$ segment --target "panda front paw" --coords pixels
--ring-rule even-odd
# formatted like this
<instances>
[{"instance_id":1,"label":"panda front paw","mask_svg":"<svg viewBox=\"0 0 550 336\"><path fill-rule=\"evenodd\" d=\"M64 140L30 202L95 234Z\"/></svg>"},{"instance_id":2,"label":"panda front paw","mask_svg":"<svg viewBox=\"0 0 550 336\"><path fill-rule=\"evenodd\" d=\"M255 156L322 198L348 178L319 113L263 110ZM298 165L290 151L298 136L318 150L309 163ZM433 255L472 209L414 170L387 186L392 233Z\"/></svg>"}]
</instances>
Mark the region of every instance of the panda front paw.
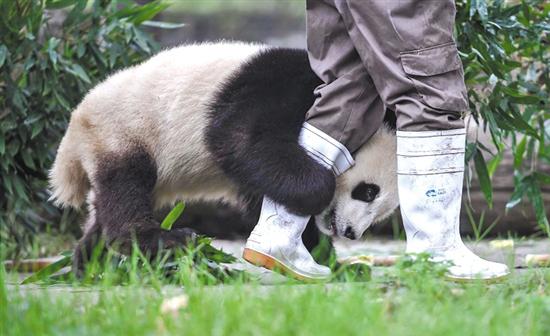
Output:
<instances>
[{"instance_id":1,"label":"panda front paw","mask_svg":"<svg viewBox=\"0 0 550 336\"><path fill-rule=\"evenodd\" d=\"M180 247L184 247L188 245L196 240L198 236L196 232L189 228L177 228L169 231L162 231L159 238L159 242L164 249L170 249Z\"/></svg>"}]
</instances>

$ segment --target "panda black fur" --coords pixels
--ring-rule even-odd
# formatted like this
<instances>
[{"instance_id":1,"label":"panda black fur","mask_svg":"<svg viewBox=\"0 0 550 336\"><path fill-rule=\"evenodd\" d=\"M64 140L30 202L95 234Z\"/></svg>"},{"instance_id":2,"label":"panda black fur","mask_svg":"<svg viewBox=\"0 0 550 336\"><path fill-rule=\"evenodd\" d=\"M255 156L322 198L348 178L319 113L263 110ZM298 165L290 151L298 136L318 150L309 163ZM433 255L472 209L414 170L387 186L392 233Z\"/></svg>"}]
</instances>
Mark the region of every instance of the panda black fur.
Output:
<instances>
[{"instance_id":1,"label":"panda black fur","mask_svg":"<svg viewBox=\"0 0 550 336\"><path fill-rule=\"evenodd\" d=\"M193 235L186 229L162 231L153 216L154 209L178 200L193 201L222 201L242 208L266 195L283 204L298 214L318 215L319 221L330 217L329 227L334 222L361 226L360 230L390 214L397 205L395 182L395 160L387 158L388 150L395 150L395 139L391 130L383 128L356 155L357 165L336 180L332 173L309 157L298 144L298 136L307 111L314 101L313 90L321 82L310 69L305 51L239 43L217 43L178 47L165 51L139 65L114 74L91 91L74 111L66 134L61 143L50 176L53 198L59 205L79 207L87 200L90 214L84 228L84 234L75 252L75 261L84 260L100 237L110 244L117 243L124 252L129 248L133 236L142 249L155 253L159 247L159 240L167 248L180 244ZM358 224L350 216L358 215L357 207L367 207L348 197L351 188L361 183L376 183L382 185L378 205L363 212L372 216ZM368 162L382 166L366 172Z\"/></svg>"},{"instance_id":2,"label":"panda black fur","mask_svg":"<svg viewBox=\"0 0 550 336\"><path fill-rule=\"evenodd\" d=\"M306 53L302 50L282 49L267 49L254 56L226 81L214 99L206 134L207 144L223 171L245 194L266 195L272 199L287 206L290 210L303 215L317 215L328 206L333 197L335 188L335 178L332 172L313 160L298 143L298 139L302 125L305 120L305 113L314 102L313 89L322 83L310 69Z\"/></svg>"}]
</instances>

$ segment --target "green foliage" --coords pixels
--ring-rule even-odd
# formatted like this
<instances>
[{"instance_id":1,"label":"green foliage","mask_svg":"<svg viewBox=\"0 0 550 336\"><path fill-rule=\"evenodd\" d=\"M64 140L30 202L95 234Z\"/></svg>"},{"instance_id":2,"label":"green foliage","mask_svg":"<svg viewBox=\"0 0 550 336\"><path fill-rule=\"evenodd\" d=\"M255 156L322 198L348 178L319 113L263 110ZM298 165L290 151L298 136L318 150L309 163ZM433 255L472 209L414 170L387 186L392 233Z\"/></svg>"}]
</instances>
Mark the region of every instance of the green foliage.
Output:
<instances>
[{"instance_id":1,"label":"green foliage","mask_svg":"<svg viewBox=\"0 0 550 336\"><path fill-rule=\"evenodd\" d=\"M59 260L32 274L23 280L21 284L39 283L46 284L70 283L81 284L98 284L107 279L110 284L125 284L139 282L154 284L161 282L179 284L177 285L196 283L207 284L211 285L236 281L243 281L249 277L244 272L228 269L220 264L227 264L235 262L236 258L212 246L210 238L199 236L183 250L168 251L153 259L147 257L136 246L129 256L124 256L109 248L106 254L100 253L104 246L100 244L94 253L91 261L86 265L86 269L81 279L76 279L71 271L63 272L64 268L71 265L72 257L72 251L65 252Z\"/></svg>"},{"instance_id":2,"label":"green foliage","mask_svg":"<svg viewBox=\"0 0 550 336\"><path fill-rule=\"evenodd\" d=\"M36 230L51 218L59 220L59 211L47 203L47 172L51 165L56 147L64 132L72 110L90 88L116 70L139 62L153 53L157 46L139 28L140 24L147 23L168 5L158 0L139 6L128 0L0 0L0 226L0 240L7 249L27 246L28 233ZM69 222L72 217L65 214L64 219Z\"/></svg>"},{"instance_id":3,"label":"green foliage","mask_svg":"<svg viewBox=\"0 0 550 336\"><path fill-rule=\"evenodd\" d=\"M514 156L514 167L515 189L507 208L514 207L525 198L529 199L535 211L539 225L546 234L550 235L550 228L544 207L540 186L550 182L550 177L540 171L542 165L550 165L550 123L548 119L550 115L549 101L550 78L548 64L550 64L549 40L550 32L550 3L544 0L505 1L501 0L458 0L457 5L458 12L456 25L458 42L465 68L466 83L469 88L470 107L476 119L482 118L499 153L489 153L496 157L486 165L482 152L490 152L480 143L468 147L467 158L473 159L481 188L490 206L492 206L492 193L491 176L502 160L502 152L505 148L505 143L510 142Z\"/></svg>"}]
</instances>

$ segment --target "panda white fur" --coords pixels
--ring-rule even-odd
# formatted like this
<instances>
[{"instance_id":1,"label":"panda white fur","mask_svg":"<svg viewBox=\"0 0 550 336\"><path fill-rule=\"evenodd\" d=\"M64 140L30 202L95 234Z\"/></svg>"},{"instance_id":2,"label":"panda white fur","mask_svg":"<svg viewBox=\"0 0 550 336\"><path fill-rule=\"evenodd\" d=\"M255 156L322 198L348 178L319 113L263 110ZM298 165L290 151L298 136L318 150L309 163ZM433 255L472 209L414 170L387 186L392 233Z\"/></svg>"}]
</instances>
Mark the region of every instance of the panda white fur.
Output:
<instances>
[{"instance_id":1,"label":"panda white fur","mask_svg":"<svg viewBox=\"0 0 550 336\"><path fill-rule=\"evenodd\" d=\"M307 111L314 101L313 89L321 82L310 69L306 51L232 42L183 46L164 51L141 64L116 73L90 91L72 114L69 126L59 148L50 176L52 198L60 205L78 208L88 202L89 216L84 227L84 234L75 252L76 260L85 258L101 236L108 244L116 242L124 252L134 236L142 249L155 253L161 240L164 247L172 247L189 238L190 232L184 229L162 231L152 216L154 209L179 201L221 201L242 208L248 203L267 195L299 214L315 215L320 230L328 234L343 232L350 225L358 237L372 224L388 217L398 205L396 184L395 137L392 126L384 126L355 155L356 165L338 178L308 156L298 144L298 136Z\"/></svg>"}]
</instances>

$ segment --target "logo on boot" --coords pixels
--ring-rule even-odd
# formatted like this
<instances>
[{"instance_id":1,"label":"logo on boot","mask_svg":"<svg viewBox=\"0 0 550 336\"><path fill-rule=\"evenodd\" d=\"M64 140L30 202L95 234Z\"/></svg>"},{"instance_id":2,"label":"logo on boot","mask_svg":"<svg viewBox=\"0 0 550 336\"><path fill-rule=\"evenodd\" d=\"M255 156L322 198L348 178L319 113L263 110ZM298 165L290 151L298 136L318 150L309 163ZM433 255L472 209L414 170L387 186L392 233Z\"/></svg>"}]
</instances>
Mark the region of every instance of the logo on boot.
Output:
<instances>
[{"instance_id":1,"label":"logo on boot","mask_svg":"<svg viewBox=\"0 0 550 336\"><path fill-rule=\"evenodd\" d=\"M446 193L445 189L430 189L426 191L425 195L430 198L431 198L443 195Z\"/></svg>"}]
</instances>

